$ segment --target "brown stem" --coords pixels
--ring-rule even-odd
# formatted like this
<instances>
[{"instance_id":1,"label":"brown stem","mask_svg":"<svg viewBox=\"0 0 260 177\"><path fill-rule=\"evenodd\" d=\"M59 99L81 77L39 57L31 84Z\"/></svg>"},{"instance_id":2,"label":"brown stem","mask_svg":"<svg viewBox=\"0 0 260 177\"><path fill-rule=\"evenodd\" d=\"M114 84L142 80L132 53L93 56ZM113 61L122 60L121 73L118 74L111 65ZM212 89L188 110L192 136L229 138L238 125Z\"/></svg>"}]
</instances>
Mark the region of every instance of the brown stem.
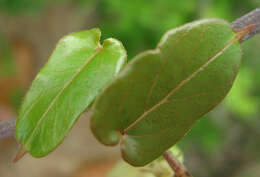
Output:
<instances>
[{"instance_id":1,"label":"brown stem","mask_svg":"<svg viewBox=\"0 0 260 177\"><path fill-rule=\"evenodd\" d=\"M260 33L260 8L258 8L232 22L232 26L235 31L239 31L246 28L246 27L253 26L253 27L240 41L241 43L245 41L259 33Z\"/></svg>"},{"instance_id":2,"label":"brown stem","mask_svg":"<svg viewBox=\"0 0 260 177\"><path fill-rule=\"evenodd\" d=\"M186 169L184 165L180 163L174 155L169 151L168 151L163 154L164 159L168 162L169 166L173 169L174 173L174 177L192 177L192 176Z\"/></svg>"},{"instance_id":3,"label":"brown stem","mask_svg":"<svg viewBox=\"0 0 260 177\"><path fill-rule=\"evenodd\" d=\"M232 26L235 31L240 31L245 29L249 29L249 32L244 36L240 40L241 44L244 40L245 41L259 33L260 33L260 8L258 8L232 22ZM184 166L180 163L178 161L170 152L165 152L163 156L167 161L171 167L175 172L175 176L178 177L189 177L191 176L187 171ZM10 120L0 122L0 139L8 138L14 136L14 132L16 120L15 118Z\"/></svg>"},{"instance_id":4,"label":"brown stem","mask_svg":"<svg viewBox=\"0 0 260 177\"><path fill-rule=\"evenodd\" d=\"M14 132L16 120L15 118L14 118L10 120L2 121L0 123L0 139L8 138L13 137L14 137Z\"/></svg>"}]
</instances>

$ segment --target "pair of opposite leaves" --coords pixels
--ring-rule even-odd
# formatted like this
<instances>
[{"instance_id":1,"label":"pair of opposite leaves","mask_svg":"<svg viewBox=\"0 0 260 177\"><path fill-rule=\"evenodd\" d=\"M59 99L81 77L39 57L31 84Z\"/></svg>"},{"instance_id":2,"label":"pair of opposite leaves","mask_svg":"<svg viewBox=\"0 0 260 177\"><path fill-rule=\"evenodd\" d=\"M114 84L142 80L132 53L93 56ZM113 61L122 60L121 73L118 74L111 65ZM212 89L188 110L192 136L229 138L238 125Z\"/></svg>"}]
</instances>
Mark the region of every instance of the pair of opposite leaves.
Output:
<instances>
[{"instance_id":1,"label":"pair of opposite leaves","mask_svg":"<svg viewBox=\"0 0 260 177\"><path fill-rule=\"evenodd\" d=\"M120 142L123 158L129 163L135 166L142 166L156 159L183 137L199 118L212 109L225 97L231 87L239 69L241 58L240 40L249 30L234 32L230 24L222 20L214 19L208 19L191 23L170 31L165 34L156 49L147 51L138 55L124 67L126 60L126 51L120 42L114 39L107 39L101 46L99 42L101 33L98 29L94 29L69 35L61 40L46 65L39 73L33 83L22 105L16 127L16 138L21 144L23 150L18 154L16 160L25 152L29 152L33 157L42 157L54 150L62 141L82 113L96 100L91 109L91 129L96 138L105 145L115 145Z\"/></svg>"}]
</instances>

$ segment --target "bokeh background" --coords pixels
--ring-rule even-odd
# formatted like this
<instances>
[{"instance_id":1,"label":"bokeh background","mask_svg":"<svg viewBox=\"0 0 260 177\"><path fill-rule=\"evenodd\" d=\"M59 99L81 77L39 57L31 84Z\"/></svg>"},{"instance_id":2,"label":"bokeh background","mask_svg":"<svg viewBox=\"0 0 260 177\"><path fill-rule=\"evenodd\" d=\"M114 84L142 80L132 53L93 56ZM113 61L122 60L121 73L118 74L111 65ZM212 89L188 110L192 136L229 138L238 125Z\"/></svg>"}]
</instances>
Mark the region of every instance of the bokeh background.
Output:
<instances>
[{"instance_id":1,"label":"bokeh background","mask_svg":"<svg viewBox=\"0 0 260 177\"><path fill-rule=\"evenodd\" d=\"M47 60L59 39L68 33L99 27L102 31L102 39L113 37L122 41L128 52L128 61L139 52L155 47L162 35L168 30L198 19L213 17L225 19L230 22L250 11L260 6L259 0L181 0L41 0L0 0L0 121L16 117L20 104L25 93L36 74ZM178 145L184 154L184 163L192 174L196 177L260 177L260 171L260 75L260 36L257 36L243 43L242 47L244 52L241 70L230 93L223 103L201 120ZM14 139L0 140L0 177L99 177L103 177L115 164L120 157L118 148L103 147L94 139L89 130L87 115L83 115L61 146L53 153L43 159L34 159L28 155L16 164L10 163L18 146Z\"/></svg>"}]
</instances>

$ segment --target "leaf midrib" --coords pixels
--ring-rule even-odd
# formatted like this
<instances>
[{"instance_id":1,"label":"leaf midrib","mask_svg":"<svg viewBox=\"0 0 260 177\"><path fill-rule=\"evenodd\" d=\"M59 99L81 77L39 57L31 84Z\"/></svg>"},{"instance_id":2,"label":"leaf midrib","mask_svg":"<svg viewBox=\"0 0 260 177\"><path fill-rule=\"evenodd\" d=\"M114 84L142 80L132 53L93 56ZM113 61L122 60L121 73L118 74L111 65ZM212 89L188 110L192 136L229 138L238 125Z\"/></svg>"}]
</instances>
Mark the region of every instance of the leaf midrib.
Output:
<instances>
[{"instance_id":1,"label":"leaf midrib","mask_svg":"<svg viewBox=\"0 0 260 177\"><path fill-rule=\"evenodd\" d=\"M241 37L241 35L240 34L236 34L234 38L221 49L213 56L209 58L206 62L192 73L186 78L183 80L173 89L163 98L156 104L149 109L145 111L132 123L122 131L120 131L124 134L131 129L148 115L152 112L154 111L162 105L168 102L169 102L169 98L176 92L180 89L187 83L192 79L200 72L204 70L207 66L226 51L229 47L233 45L233 43L240 39Z\"/></svg>"},{"instance_id":2,"label":"leaf midrib","mask_svg":"<svg viewBox=\"0 0 260 177\"><path fill-rule=\"evenodd\" d=\"M68 82L66 82L64 86L53 100L50 104L46 111L45 111L41 117L38 121L30 136L25 143L24 146L25 147L29 144L41 123L48 114L49 112L55 104L59 98L64 92L68 87L75 79L86 67L92 60L92 59L96 57L99 52L103 49L103 46L98 45L98 46L94 54L92 54L89 58L75 73Z\"/></svg>"}]
</instances>

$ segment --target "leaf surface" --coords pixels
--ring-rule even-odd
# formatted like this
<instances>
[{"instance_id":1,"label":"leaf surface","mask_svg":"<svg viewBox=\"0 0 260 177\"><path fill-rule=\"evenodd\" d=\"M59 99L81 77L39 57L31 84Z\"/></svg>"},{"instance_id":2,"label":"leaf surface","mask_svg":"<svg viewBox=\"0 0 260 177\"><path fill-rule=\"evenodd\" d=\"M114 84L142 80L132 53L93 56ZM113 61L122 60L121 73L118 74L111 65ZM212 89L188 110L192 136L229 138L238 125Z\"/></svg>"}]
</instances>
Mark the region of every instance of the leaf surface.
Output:
<instances>
[{"instance_id":1,"label":"leaf surface","mask_svg":"<svg viewBox=\"0 0 260 177\"><path fill-rule=\"evenodd\" d=\"M242 35L245 35L245 31L239 32L234 32L230 24L222 20L216 19L208 19L197 21L172 30L165 34L156 49L144 52L134 58L123 70L118 76L103 92L98 98L95 103L91 114L91 127L94 134L101 143L108 145L115 145L120 142L122 154L123 158L129 163L135 166L142 166L154 160L181 139L199 119L202 116L214 108L226 95L231 87L239 69L241 58L240 40Z\"/></svg>"},{"instance_id":2,"label":"leaf surface","mask_svg":"<svg viewBox=\"0 0 260 177\"><path fill-rule=\"evenodd\" d=\"M64 37L58 44L46 65L38 74L25 98L20 111L16 127L16 138L21 144L24 151L29 152L36 157L41 157L46 155L57 147L62 141L79 117L90 105L103 88L113 79L124 65L126 61L126 53L124 48L120 42L111 38L104 41L102 46L99 42L101 34L99 28L72 34Z\"/></svg>"}]
</instances>

